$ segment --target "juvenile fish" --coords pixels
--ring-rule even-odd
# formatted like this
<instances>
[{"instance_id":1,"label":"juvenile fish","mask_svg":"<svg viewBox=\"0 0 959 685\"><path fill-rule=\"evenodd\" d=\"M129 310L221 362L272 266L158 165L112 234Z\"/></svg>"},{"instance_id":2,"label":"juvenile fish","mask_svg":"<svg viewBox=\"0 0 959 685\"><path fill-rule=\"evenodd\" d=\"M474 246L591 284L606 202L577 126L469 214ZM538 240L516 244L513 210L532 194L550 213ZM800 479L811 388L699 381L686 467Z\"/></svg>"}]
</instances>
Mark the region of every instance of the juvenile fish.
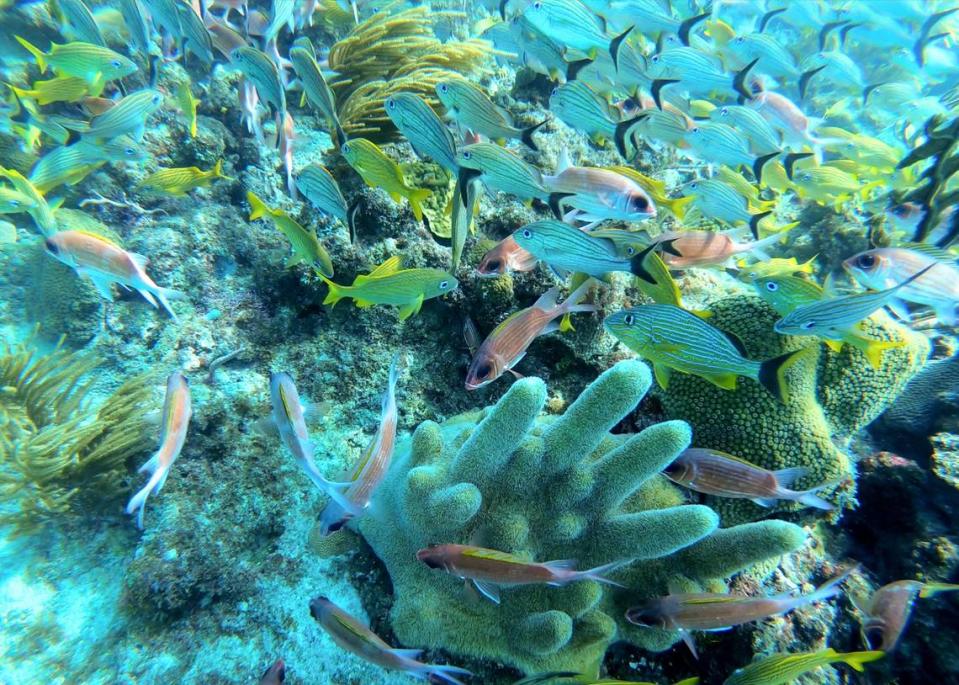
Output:
<instances>
[{"instance_id":1,"label":"juvenile fish","mask_svg":"<svg viewBox=\"0 0 959 685\"><path fill-rule=\"evenodd\" d=\"M867 651L844 653L838 653L831 648L815 652L774 654L736 670L731 676L724 681L724 685L786 685L793 682L802 675L818 668L834 663L845 663L860 672L864 671L863 664L877 660L885 656L885 651Z\"/></svg>"},{"instance_id":2,"label":"juvenile fish","mask_svg":"<svg viewBox=\"0 0 959 685\"><path fill-rule=\"evenodd\" d=\"M281 209L271 209L257 196L248 190L247 199L251 207L250 221L268 216L279 231L285 235L290 242L293 252L286 262L287 268L303 263L307 264L319 274L325 277L332 277L334 269L330 255L318 240L315 234L302 226Z\"/></svg>"},{"instance_id":3,"label":"juvenile fish","mask_svg":"<svg viewBox=\"0 0 959 685\"><path fill-rule=\"evenodd\" d=\"M203 171L197 167L173 168L161 169L149 175L140 182L140 187L149 188L174 197L184 196L190 191L197 188L209 186L213 181L220 179L231 181L236 180L222 173L222 160L219 160L211 171Z\"/></svg>"},{"instance_id":4,"label":"juvenile fish","mask_svg":"<svg viewBox=\"0 0 959 685\"><path fill-rule=\"evenodd\" d=\"M640 605L626 610L626 620L635 625L679 631L695 655L690 631L723 631L735 626L787 613L802 606L832 598L841 592L839 586L849 574L851 569L827 581L811 594L798 596L784 595L769 597L748 597L722 593L671 594L663 597L653 598Z\"/></svg>"},{"instance_id":5,"label":"juvenile fish","mask_svg":"<svg viewBox=\"0 0 959 685\"><path fill-rule=\"evenodd\" d=\"M347 161L369 186L383 188L397 204L403 196L407 199L417 221L422 221L423 216L422 203L431 195L430 190L412 187L408 185L399 166L377 146L368 140L361 138L346 141L341 148L341 152Z\"/></svg>"},{"instance_id":6,"label":"juvenile fish","mask_svg":"<svg viewBox=\"0 0 959 685\"><path fill-rule=\"evenodd\" d=\"M512 554L490 549L456 544L438 544L417 551L417 558L432 569L439 569L469 582L485 597L496 604L500 603L499 587L512 587L534 584L544 584L559 587L581 580L591 580L609 585L620 586L605 575L621 566L624 562L614 562L583 571L575 571L575 560L561 560L539 563L524 560Z\"/></svg>"},{"instance_id":7,"label":"juvenile fish","mask_svg":"<svg viewBox=\"0 0 959 685\"><path fill-rule=\"evenodd\" d=\"M609 273L620 271L634 273L638 266L629 259L622 258L617 254L614 243L606 239L597 237L557 220L544 220L528 224L516 230L513 234L513 238L520 247L548 265L561 276L567 273L583 273L600 278Z\"/></svg>"},{"instance_id":8,"label":"juvenile fish","mask_svg":"<svg viewBox=\"0 0 959 685\"><path fill-rule=\"evenodd\" d=\"M304 168L296 177L296 185L310 203L326 215L332 216L347 225L352 236L354 231L353 222L353 214L350 210L336 181L327 169L319 164L314 162Z\"/></svg>"},{"instance_id":9,"label":"juvenile fish","mask_svg":"<svg viewBox=\"0 0 959 685\"><path fill-rule=\"evenodd\" d=\"M497 141L504 141L508 139L519 139L534 151L539 150L532 136L546 121L521 129L514 126L509 115L490 100L484 92L464 79L452 79L439 82L435 88L435 92L449 114L462 128L488 137Z\"/></svg>"},{"instance_id":10,"label":"juvenile fish","mask_svg":"<svg viewBox=\"0 0 959 685\"><path fill-rule=\"evenodd\" d=\"M398 417L396 398L396 388L399 375L398 359L394 358L389 370L388 387L383 397L380 423L373 438L350 473L348 480L349 485L343 494L361 512L366 511L377 488L388 472L395 446ZM321 534L326 536L340 529L355 516L341 507L335 502L331 501L324 509L320 517Z\"/></svg>"},{"instance_id":11,"label":"juvenile fish","mask_svg":"<svg viewBox=\"0 0 959 685\"><path fill-rule=\"evenodd\" d=\"M101 94L106 83L129 76L137 71L137 65L126 57L108 48L93 44L81 42L74 42L63 44L52 43L48 52L44 52L21 37L15 36L16 40L33 55L41 72L45 72L48 66L61 76L71 76L83 79L88 84L91 95L97 96Z\"/></svg>"},{"instance_id":12,"label":"juvenile fish","mask_svg":"<svg viewBox=\"0 0 959 685\"><path fill-rule=\"evenodd\" d=\"M348 138L338 119L334 96L313 55L306 47L295 47L290 50L290 60L303 88L304 93L311 104L333 123L338 145L342 147Z\"/></svg>"},{"instance_id":13,"label":"juvenile fish","mask_svg":"<svg viewBox=\"0 0 959 685\"><path fill-rule=\"evenodd\" d=\"M517 155L495 144L489 143L476 143L466 146L459 151L456 157L457 164L460 168L461 180L466 181L474 178L478 179L492 192L500 191L525 200L536 198L546 200L550 194L544 185L542 174L537 168L529 164Z\"/></svg>"},{"instance_id":14,"label":"juvenile fish","mask_svg":"<svg viewBox=\"0 0 959 685\"><path fill-rule=\"evenodd\" d=\"M784 373L803 350L790 353L762 362L747 359L739 343L691 312L666 304L650 304L617 312L607 317L604 324L609 332L630 349L652 363L655 377L662 388L667 390L672 371L696 375L723 389L735 391L739 375L759 383L784 403L789 399Z\"/></svg>"},{"instance_id":15,"label":"juvenile fish","mask_svg":"<svg viewBox=\"0 0 959 685\"><path fill-rule=\"evenodd\" d=\"M256 88L260 98L271 106L275 113L279 113L281 121L285 116L287 109L285 90L280 74L273 60L261 51L249 46L235 48L230 56L231 61Z\"/></svg>"},{"instance_id":16,"label":"juvenile fish","mask_svg":"<svg viewBox=\"0 0 959 685\"><path fill-rule=\"evenodd\" d=\"M178 83L176 93L176 99L181 111L187 120L191 138L195 138L197 134L197 109L199 104L199 100L193 96L188 79Z\"/></svg>"},{"instance_id":17,"label":"juvenile fish","mask_svg":"<svg viewBox=\"0 0 959 685\"><path fill-rule=\"evenodd\" d=\"M885 585L876 590L867 602L854 602L864 615L861 632L864 643L870 648L889 652L894 649L907 625L916 598L929 598L940 592L951 591L959 591L959 585L939 583L925 583L913 580L900 580Z\"/></svg>"},{"instance_id":18,"label":"juvenile fish","mask_svg":"<svg viewBox=\"0 0 959 685\"><path fill-rule=\"evenodd\" d=\"M701 493L729 498L748 499L761 506L768 507L774 506L778 500L794 501L810 507L831 511L835 508L814 493L823 486L803 491L790 490L791 483L808 475L808 469L800 467L769 471L739 458L716 450L696 448L685 449L662 473L673 482Z\"/></svg>"},{"instance_id":19,"label":"juvenile fish","mask_svg":"<svg viewBox=\"0 0 959 685\"><path fill-rule=\"evenodd\" d=\"M425 300L435 298L453 291L458 287L458 281L450 274L442 270L421 268L417 269L402 269L402 258L397 255L383 262L368 275L358 275L351 286L340 285L324 278L330 290L323 303L335 306L340 299L347 297L352 298L357 307L364 308L379 304L400 306L399 316L402 321L417 313Z\"/></svg>"},{"instance_id":20,"label":"juvenile fish","mask_svg":"<svg viewBox=\"0 0 959 685\"><path fill-rule=\"evenodd\" d=\"M886 304L901 317L908 320L908 311L901 302L910 302L931 306L935 311L936 317L943 323L951 327L957 323L956 308L959 303L959 270L952 255L922 246L911 248L878 248L865 251L847 259L843 265L862 286L875 290L892 287L922 270L929 269L927 273L899 290L898 295Z\"/></svg>"},{"instance_id":21,"label":"juvenile fish","mask_svg":"<svg viewBox=\"0 0 959 685\"><path fill-rule=\"evenodd\" d=\"M82 231L70 230L55 233L47 238L45 246L49 254L76 271L78 276L89 278L101 296L110 301L114 301L110 286L114 283L136 290L154 307L161 305L178 324L178 319L169 304L168 299L182 297L180 293L157 285L144 270L149 260L144 256L124 250L104 237Z\"/></svg>"},{"instance_id":22,"label":"juvenile fish","mask_svg":"<svg viewBox=\"0 0 959 685\"><path fill-rule=\"evenodd\" d=\"M458 169L456 161L456 143L450 130L427 103L416 94L403 92L392 95L385 100L385 111L399 131L408 139L416 154L422 158L431 159L448 171L455 174Z\"/></svg>"},{"instance_id":23,"label":"juvenile fish","mask_svg":"<svg viewBox=\"0 0 959 685\"><path fill-rule=\"evenodd\" d=\"M805 262L800 263L795 257L783 258L775 258L754 262L750 264L744 259L738 260L736 264L737 268L744 272L746 277L750 279L755 279L769 277L788 276L798 273L810 275L814 273L816 256L814 256Z\"/></svg>"},{"instance_id":24,"label":"juvenile fish","mask_svg":"<svg viewBox=\"0 0 959 685\"><path fill-rule=\"evenodd\" d=\"M464 685L458 678L472 676L471 672L461 668L444 665L428 664L417 660L422 650L392 648L369 629L369 627L348 614L325 597L319 596L310 601L310 614L330 636L337 645L369 662L386 669L405 672L417 679L440 685Z\"/></svg>"},{"instance_id":25,"label":"juvenile fish","mask_svg":"<svg viewBox=\"0 0 959 685\"><path fill-rule=\"evenodd\" d=\"M73 76L63 76L43 81L37 80L30 89L19 88L10 84L9 88L20 98L28 98L35 101L39 105L43 106L57 102L75 102L80 100L88 94L89 85L86 80Z\"/></svg>"},{"instance_id":26,"label":"juvenile fish","mask_svg":"<svg viewBox=\"0 0 959 685\"><path fill-rule=\"evenodd\" d=\"M488 278L495 277L511 272L525 272L534 269L538 261L536 257L518 245L511 234L501 241L484 255L476 269L479 276Z\"/></svg>"},{"instance_id":27,"label":"juvenile fish","mask_svg":"<svg viewBox=\"0 0 959 685\"><path fill-rule=\"evenodd\" d=\"M177 370L168 377L162 422L161 444L158 452L137 471L141 473L150 473L151 477L145 486L131 498L126 508L127 515L137 512L137 527L143 530L143 517L147 499L150 494L159 493L165 483L172 466L180 454L184 445L192 412L191 397L188 379Z\"/></svg>"},{"instance_id":28,"label":"juvenile fish","mask_svg":"<svg viewBox=\"0 0 959 685\"><path fill-rule=\"evenodd\" d=\"M314 460L315 448L310 438L305 419L305 409L292 379L288 373L272 373L270 379L271 407L271 418L282 442L290 451L299 465L318 488L346 511L356 515L360 513L360 509L347 499L341 491L344 484L329 481L320 472Z\"/></svg>"},{"instance_id":29,"label":"juvenile fish","mask_svg":"<svg viewBox=\"0 0 959 685\"><path fill-rule=\"evenodd\" d=\"M516 311L495 327L476 351L467 373L465 386L467 390L475 390L492 382L519 363L525 355L530 344L539 336L559 330L565 330L557 320L573 312L596 312L596 306L580 303L594 283L589 279L571 293L562 304L557 304L560 289L555 286L542 295L532 306Z\"/></svg>"},{"instance_id":30,"label":"juvenile fish","mask_svg":"<svg viewBox=\"0 0 959 685\"><path fill-rule=\"evenodd\" d=\"M560 216L559 205L567 205L579 211L576 218L589 222L597 222L607 220L617 220L637 222L657 217L656 206L649 194L634 180L609 169L571 166L563 153L555 176L542 176L544 185L551 191L550 200L556 214Z\"/></svg>"}]
</instances>

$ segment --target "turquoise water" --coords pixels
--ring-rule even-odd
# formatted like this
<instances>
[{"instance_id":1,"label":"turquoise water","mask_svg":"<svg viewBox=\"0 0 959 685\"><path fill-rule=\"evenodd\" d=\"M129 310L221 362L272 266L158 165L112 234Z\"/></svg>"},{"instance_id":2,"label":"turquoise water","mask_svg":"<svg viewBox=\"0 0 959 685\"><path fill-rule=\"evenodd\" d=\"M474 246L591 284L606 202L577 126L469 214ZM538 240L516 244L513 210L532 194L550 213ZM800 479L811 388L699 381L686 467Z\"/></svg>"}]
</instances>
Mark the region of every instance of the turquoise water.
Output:
<instances>
[{"instance_id":1,"label":"turquoise water","mask_svg":"<svg viewBox=\"0 0 959 685\"><path fill-rule=\"evenodd\" d=\"M600 683L956 682L958 417L955 346L959 177L959 13L948 2L687 2L583 0L408 3L403 2L63 1L0 3L0 529L0 683L20 683Z\"/></svg>"}]
</instances>

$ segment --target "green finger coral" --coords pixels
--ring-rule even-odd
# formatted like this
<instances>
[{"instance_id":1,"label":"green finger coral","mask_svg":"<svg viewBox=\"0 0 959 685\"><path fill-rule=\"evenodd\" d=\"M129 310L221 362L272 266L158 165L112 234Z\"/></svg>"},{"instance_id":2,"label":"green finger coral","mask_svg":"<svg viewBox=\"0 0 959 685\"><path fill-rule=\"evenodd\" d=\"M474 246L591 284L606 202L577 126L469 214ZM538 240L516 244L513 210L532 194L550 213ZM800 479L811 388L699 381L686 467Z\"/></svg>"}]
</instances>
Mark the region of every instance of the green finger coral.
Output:
<instances>
[{"instance_id":1,"label":"green finger coral","mask_svg":"<svg viewBox=\"0 0 959 685\"><path fill-rule=\"evenodd\" d=\"M359 529L389 570L396 595L390 621L399 640L408 645L440 647L462 654L499 660L528 672L559 670L585 671L595 664L614 640L625 639L651 649L665 649L678 639L677 634L628 625L623 618L626 608L677 583L693 586L714 582L752 564L790 551L803 544L804 532L793 524L771 521L718 531L718 517L709 507L683 504L685 496L657 473L690 444L690 427L680 420L653 425L637 435L611 434L610 430L640 402L652 383L648 369L638 361L623 361L598 377L560 417L542 416L547 386L537 378L518 380L494 407L439 423L425 422L399 445L390 472L378 492L373 514L359 521ZM613 575L623 590L585 580L565 587L527 586L505 590L501 606L465 595L461 583L416 561L416 551L433 543L466 543L479 540L486 546L535 560L576 559L581 569L621 560L631 561Z\"/></svg>"},{"instance_id":2,"label":"green finger coral","mask_svg":"<svg viewBox=\"0 0 959 685\"><path fill-rule=\"evenodd\" d=\"M879 314L863 323L868 338L903 341L905 345L884 351L880 368L872 368L862 353L847 345L837 354L813 338L781 336L773 331L773 323L780 317L769 305L751 295L725 298L711 306L710 324L741 339L750 359L767 359L805 347L809 348L786 373L790 394L789 402L782 404L756 383L741 381L735 391L722 390L695 376L675 373L661 399L668 418L688 421L693 428L693 445L728 452L768 469L805 466L809 472L795 487L801 489L831 482L846 481L842 492L834 498L840 501L853 495L852 467L848 456L835 444L834 439L848 438L877 418L895 399L913 375L923 366L931 348L927 339ZM713 498L708 503L722 515L725 524L767 516L770 511L748 501ZM799 505L783 503L778 508L795 509Z\"/></svg>"},{"instance_id":3,"label":"green finger coral","mask_svg":"<svg viewBox=\"0 0 959 685\"><path fill-rule=\"evenodd\" d=\"M150 438L144 407L149 405L152 393L145 377L132 378L97 406L92 401L93 370L101 363L93 355L65 351L62 340L51 353L41 356L30 344L0 349L0 525L11 525L14 534L22 535L63 516L97 510L123 497L128 458L149 448Z\"/></svg>"}]
</instances>

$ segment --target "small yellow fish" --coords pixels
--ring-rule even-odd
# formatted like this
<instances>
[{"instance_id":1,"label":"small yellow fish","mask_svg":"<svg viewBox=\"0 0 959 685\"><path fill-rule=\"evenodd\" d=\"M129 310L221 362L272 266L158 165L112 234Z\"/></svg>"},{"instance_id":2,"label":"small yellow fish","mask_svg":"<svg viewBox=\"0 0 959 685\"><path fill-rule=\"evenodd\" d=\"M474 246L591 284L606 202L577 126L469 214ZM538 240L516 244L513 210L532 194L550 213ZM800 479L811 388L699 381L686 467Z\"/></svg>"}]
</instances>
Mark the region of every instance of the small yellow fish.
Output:
<instances>
[{"instance_id":1,"label":"small yellow fish","mask_svg":"<svg viewBox=\"0 0 959 685\"><path fill-rule=\"evenodd\" d=\"M276 228L288 238L293 249L293 253L285 263L288 268L301 263L307 263L318 273L328 278L333 276L334 272L331 257L319 241L314 233L308 230L294 220L283 210L270 208L254 193L247 191L247 199L251 207L250 221L267 216L273 221Z\"/></svg>"},{"instance_id":2,"label":"small yellow fish","mask_svg":"<svg viewBox=\"0 0 959 685\"><path fill-rule=\"evenodd\" d=\"M171 168L161 169L145 178L139 185L146 188L150 188L175 197L182 196L190 191L200 187L208 187L216 178L231 181L236 180L222 173L222 160L217 162L213 169L209 171L203 171L197 167Z\"/></svg>"},{"instance_id":3,"label":"small yellow fish","mask_svg":"<svg viewBox=\"0 0 959 685\"><path fill-rule=\"evenodd\" d=\"M89 88L87 81L81 78L70 76L64 76L46 80L35 81L31 89L21 88L8 84L9 88L20 98L28 98L35 101L39 105L43 106L58 102L75 102L80 100L88 94Z\"/></svg>"},{"instance_id":4,"label":"small yellow fish","mask_svg":"<svg viewBox=\"0 0 959 685\"><path fill-rule=\"evenodd\" d=\"M864 671L863 664L880 659L886 654L882 651L871 651L844 653L837 653L832 647L817 652L799 653L794 654L784 653L774 654L737 670L725 681L723 685L785 685L793 682L800 676L817 668L833 663L841 662L847 664L857 671Z\"/></svg>"},{"instance_id":5,"label":"small yellow fish","mask_svg":"<svg viewBox=\"0 0 959 685\"><path fill-rule=\"evenodd\" d=\"M817 254L805 262L801 263L794 257L784 258L774 258L749 264L747 259L739 259L736 264L739 269L745 272L748 279L753 280L761 278L774 277L799 273L813 275Z\"/></svg>"},{"instance_id":6,"label":"small yellow fish","mask_svg":"<svg viewBox=\"0 0 959 685\"><path fill-rule=\"evenodd\" d=\"M381 187L398 203L403 196L408 200L416 220L421 221L423 216L422 203L430 194L429 190L412 187L407 184L400 167L377 146L368 140L361 138L357 138L348 141L342 145L341 152L348 162L370 187Z\"/></svg>"},{"instance_id":7,"label":"small yellow fish","mask_svg":"<svg viewBox=\"0 0 959 685\"><path fill-rule=\"evenodd\" d=\"M185 80L180 82L177 87L176 98L178 104L189 125L189 129L191 138L195 138L197 134L197 108L200 101L192 95L189 81Z\"/></svg>"}]
</instances>

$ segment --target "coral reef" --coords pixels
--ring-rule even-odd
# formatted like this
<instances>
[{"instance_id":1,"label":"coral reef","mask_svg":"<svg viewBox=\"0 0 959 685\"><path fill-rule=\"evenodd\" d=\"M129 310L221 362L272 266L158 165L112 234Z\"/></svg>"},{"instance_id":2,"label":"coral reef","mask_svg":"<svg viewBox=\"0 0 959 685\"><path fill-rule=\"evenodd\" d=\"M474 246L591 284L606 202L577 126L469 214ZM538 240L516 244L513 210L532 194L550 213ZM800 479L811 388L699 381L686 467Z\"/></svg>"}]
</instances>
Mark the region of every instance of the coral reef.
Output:
<instances>
[{"instance_id":1,"label":"coral reef","mask_svg":"<svg viewBox=\"0 0 959 685\"><path fill-rule=\"evenodd\" d=\"M634 436L608 433L641 400L651 384L650 372L638 361L623 361L601 375L560 417L540 417L547 393L543 381L531 377L515 383L494 407L439 423L424 422L399 449L372 516L360 520L359 529L389 570L397 598L390 614L393 628L402 643L442 647L463 654L497 659L531 672L554 669L586 670L595 665L614 639L624 639L661 651L677 640L677 634L627 625L622 616L629 605L666 590L670 582L694 586L715 583L749 565L781 555L803 544L804 532L789 523L770 521L717 531L718 517L709 507L682 504L683 494L656 474L690 443L689 426L679 421L657 424ZM629 589L613 589L590 581L559 588L529 586L506 592L501 606L468 601L455 579L440 575L414 560L417 549L436 542L464 542L480 537L485 545L541 561L575 557L581 569L620 560L632 561L613 576Z\"/></svg>"},{"instance_id":2,"label":"coral reef","mask_svg":"<svg viewBox=\"0 0 959 685\"><path fill-rule=\"evenodd\" d=\"M883 414L880 422L882 430L890 432L900 431L915 436L927 436L938 431L954 432L959 431L959 355L932 361L910 381L903 390L896 403Z\"/></svg>"},{"instance_id":3,"label":"coral reef","mask_svg":"<svg viewBox=\"0 0 959 685\"><path fill-rule=\"evenodd\" d=\"M383 107L385 101L392 93L409 92L422 96L434 109L442 107L433 90L437 83L452 76L466 76L479 69L493 49L487 41L471 38L465 41L439 41L434 34L434 23L450 13L432 11L427 4L391 14L387 12L376 13L356 26L350 33L331 47L328 59L329 68L337 73L329 80L335 96L341 126L352 136L361 136L380 141L389 140L397 133Z\"/></svg>"},{"instance_id":4,"label":"coral reef","mask_svg":"<svg viewBox=\"0 0 959 685\"><path fill-rule=\"evenodd\" d=\"M735 391L725 391L697 377L676 373L671 380L668 392L661 394L667 418L687 420L693 428L693 445L725 451L769 469L803 466L810 472L796 487L801 488L846 480L838 500L846 503L853 494L852 465L847 454L837 447L833 439L850 437L870 423L891 404L912 376L921 368L930 351L927 339L878 314L863 325L871 338L905 340L906 346L885 351L881 367L874 370L862 354L847 345L837 354L811 338L779 336L771 328L779 316L764 302L750 295L722 299L708 308L713 312L710 323L742 340L750 359L767 359L805 347L810 347L787 372L790 400L782 404L758 384L742 380ZM768 510L745 500L716 499L709 501L727 523L758 518L768 514ZM780 508L789 509L797 505L781 503Z\"/></svg>"},{"instance_id":5,"label":"coral reef","mask_svg":"<svg viewBox=\"0 0 959 685\"><path fill-rule=\"evenodd\" d=\"M7 345L0 355L0 423L0 503L4 504L0 522L11 526L14 534L28 533L48 522L66 515L80 515L107 510L124 496L128 458L141 453L149 444L148 426L145 415L153 393L145 376L130 379L95 407L92 401L92 371L101 363L95 356L63 350L62 339L52 352L41 356L30 342L14 347Z\"/></svg>"}]
</instances>

